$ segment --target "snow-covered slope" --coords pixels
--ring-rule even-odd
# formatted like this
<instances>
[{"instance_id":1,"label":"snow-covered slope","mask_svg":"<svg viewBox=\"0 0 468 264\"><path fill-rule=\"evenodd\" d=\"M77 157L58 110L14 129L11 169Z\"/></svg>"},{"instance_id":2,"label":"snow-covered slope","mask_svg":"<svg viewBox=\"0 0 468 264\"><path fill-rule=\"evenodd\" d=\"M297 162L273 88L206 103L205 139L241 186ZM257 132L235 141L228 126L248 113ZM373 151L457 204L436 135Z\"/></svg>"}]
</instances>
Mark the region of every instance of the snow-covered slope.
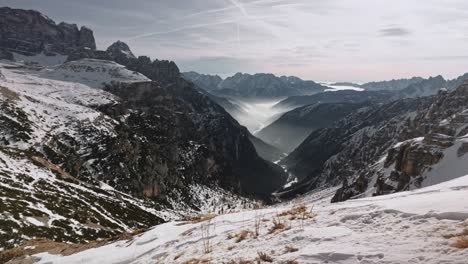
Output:
<instances>
[{"instance_id":1,"label":"snow-covered slope","mask_svg":"<svg viewBox=\"0 0 468 264\"><path fill-rule=\"evenodd\" d=\"M78 61L72 61L55 67L42 73L42 76L47 78L64 81L81 83L96 88L102 88L104 84L114 82L134 82L149 81L149 79L140 73L131 71L124 66L111 61L98 60L92 59L83 59Z\"/></svg>"},{"instance_id":2,"label":"snow-covered slope","mask_svg":"<svg viewBox=\"0 0 468 264\"><path fill-rule=\"evenodd\" d=\"M0 62L0 249L17 246L23 241L40 237L62 242L83 242L116 235L122 232L155 225L165 220L190 216L202 212L226 212L252 206L252 202L222 189L194 183L186 187L187 193L181 194L179 188L183 185L180 181L165 198L164 203L145 199L142 194L129 196L131 183L143 185L141 178L144 173L142 168L137 172L140 178L129 183L116 184L129 171L130 161L123 160L136 152L130 150L132 144L120 138L125 127L124 121L128 114L115 118L101 111L104 106L117 106L122 100L111 93L96 88L104 82L137 82L146 79L127 70L118 64L99 61L80 61L76 63L68 63L52 70L40 67L8 62ZM188 145L183 150L177 149L181 162L194 158L193 149L201 148L199 144L184 142ZM167 167L157 167L157 161L152 160L152 164L160 174L167 173ZM63 80L51 78L54 73L69 72L71 76L59 75ZM156 129L151 129L148 134L162 136ZM109 185L120 187L119 191L112 189ZM125 146L121 156L118 147ZM190 171L190 167L176 169ZM100 177L108 177L107 181Z\"/></svg>"},{"instance_id":3,"label":"snow-covered slope","mask_svg":"<svg viewBox=\"0 0 468 264\"><path fill-rule=\"evenodd\" d=\"M324 191L292 202L275 207L224 215L198 223L182 222L172 222L160 225L145 233L128 240L115 242L105 246L91 249L69 256L52 255L47 253L35 254L40 263L227 263L240 263L240 260L251 261L261 258L266 262L281 263L376 263L398 264L403 263L444 263L463 264L468 258L468 251L457 248L452 244L463 237L462 232L468 228L468 204L464 201L468 194L468 175L451 181L418 190L383 196L349 201L335 204L329 204L331 192ZM274 222L278 228L273 230Z\"/></svg>"}]
</instances>

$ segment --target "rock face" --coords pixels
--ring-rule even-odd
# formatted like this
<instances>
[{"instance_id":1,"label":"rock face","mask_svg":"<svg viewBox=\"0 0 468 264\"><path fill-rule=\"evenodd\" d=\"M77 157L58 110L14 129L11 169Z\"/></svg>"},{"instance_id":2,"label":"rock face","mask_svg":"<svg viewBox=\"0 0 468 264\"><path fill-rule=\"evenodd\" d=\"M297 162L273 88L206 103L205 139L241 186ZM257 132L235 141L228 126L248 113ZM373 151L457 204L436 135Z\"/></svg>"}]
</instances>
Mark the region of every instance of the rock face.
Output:
<instances>
[{"instance_id":1,"label":"rock face","mask_svg":"<svg viewBox=\"0 0 468 264\"><path fill-rule=\"evenodd\" d=\"M468 169L463 164L467 161L465 136L468 132L468 120L466 112L468 105L468 83L466 82L453 92L441 91L436 96L399 100L380 106L371 107L367 110L361 110L339 121L336 128L315 130L284 162L290 171L300 179L300 183L282 193L286 196L325 186L342 184L332 201L340 201L365 195L380 195L438 183L450 177L458 177L468 173Z\"/></svg>"},{"instance_id":2,"label":"rock face","mask_svg":"<svg viewBox=\"0 0 468 264\"><path fill-rule=\"evenodd\" d=\"M333 127L335 122L343 118L352 112L364 107L369 106L371 102L366 102L362 103L319 103L297 108L284 114L277 120L254 135L278 148L287 154L292 151L314 130L322 128Z\"/></svg>"},{"instance_id":3,"label":"rock face","mask_svg":"<svg viewBox=\"0 0 468 264\"><path fill-rule=\"evenodd\" d=\"M68 62L89 58L88 59L110 60L125 66L130 70L138 72L144 75L150 79L165 84L176 82L180 77L180 72L177 66L173 61L161 60L156 60L152 61L148 56L140 56L136 59L128 46L128 45L120 41L113 44L105 51L82 49L77 50L68 57Z\"/></svg>"},{"instance_id":4,"label":"rock face","mask_svg":"<svg viewBox=\"0 0 468 264\"><path fill-rule=\"evenodd\" d=\"M183 73L185 78L195 83L203 89L215 95L221 96L242 98L251 100L260 99L269 99L282 98L297 95L308 95L324 91L327 87L322 86L312 81L306 81L296 77L292 76L287 77L285 76L278 77L272 74L261 73L252 75L248 74L238 73L223 80L219 76L205 75L194 72Z\"/></svg>"},{"instance_id":5,"label":"rock face","mask_svg":"<svg viewBox=\"0 0 468 264\"><path fill-rule=\"evenodd\" d=\"M123 104L101 109L107 114L113 116L117 113L116 119L129 114L127 126L128 131L124 131L125 138L118 141L119 146L122 142L128 142L127 151L132 148L131 153L135 153L134 161L125 160L129 168L141 168L133 175L122 175L122 179L140 177L138 184L149 187L151 196L160 196L172 190L178 185L187 186L189 183L181 184L185 181L200 181L206 184L217 184L222 187L241 194L267 197L270 193L279 188L285 179L280 168L263 160L258 156L249 138L250 133L233 119L219 106L195 90L190 82L180 79L176 83L163 87L156 83L138 83L130 85L120 85L108 86L107 90L115 94L123 100ZM142 143L134 142L136 138L144 138L148 148L139 150ZM142 157L148 157L154 157L146 163ZM129 187L129 182L118 185ZM133 190L138 190L140 186L136 185ZM112 175L107 172L102 175ZM161 165L161 169L156 168Z\"/></svg>"},{"instance_id":6,"label":"rock face","mask_svg":"<svg viewBox=\"0 0 468 264\"><path fill-rule=\"evenodd\" d=\"M96 49L95 39L91 30L85 27L79 28L74 24L61 23L57 25L54 21L36 11L30 10L13 9L6 7L0 8L0 48L10 52L14 52L26 55L35 55L42 52L46 53L56 53L64 55L68 55L80 48Z\"/></svg>"},{"instance_id":7,"label":"rock face","mask_svg":"<svg viewBox=\"0 0 468 264\"><path fill-rule=\"evenodd\" d=\"M106 52L112 57L117 59L122 58L132 59L136 58L135 56L130 49L130 48L126 43L119 41L117 41L107 48ZM119 63L118 61L115 62Z\"/></svg>"}]
</instances>

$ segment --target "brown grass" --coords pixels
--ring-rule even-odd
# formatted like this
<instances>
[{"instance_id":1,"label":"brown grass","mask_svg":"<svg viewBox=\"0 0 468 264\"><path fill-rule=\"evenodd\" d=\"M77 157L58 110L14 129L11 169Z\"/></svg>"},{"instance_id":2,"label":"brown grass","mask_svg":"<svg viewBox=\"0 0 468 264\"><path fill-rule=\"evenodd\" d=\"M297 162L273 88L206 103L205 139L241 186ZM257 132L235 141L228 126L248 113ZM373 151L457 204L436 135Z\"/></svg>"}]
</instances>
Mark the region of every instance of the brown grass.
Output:
<instances>
[{"instance_id":1,"label":"brown grass","mask_svg":"<svg viewBox=\"0 0 468 264\"><path fill-rule=\"evenodd\" d=\"M2 95L7 99L14 101L16 101L20 99L18 94L15 92L5 87L1 86L0 87L0 95Z\"/></svg>"},{"instance_id":2,"label":"brown grass","mask_svg":"<svg viewBox=\"0 0 468 264\"><path fill-rule=\"evenodd\" d=\"M193 228L189 229L181 233L180 236L189 236L193 234L193 231L197 230L195 229L197 228Z\"/></svg>"},{"instance_id":3,"label":"brown grass","mask_svg":"<svg viewBox=\"0 0 468 264\"><path fill-rule=\"evenodd\" d=\"M241 259L237 260L239 261L231 260L228 262L226 263L229 264L256 264L252 261Z\"/></svg>"},{"instance_id":4,"label":"brown grass","mask_svg":"<svg viewBox=\"0 0 468 264\"><path fill-rule=\"evenodd\" d=\"M273 258L267 254L263 252L259 252L261 251L257 252L258 257L257 258L258 261L262 261L271 263L272 261L273 263Z\"/></svg>"},{"instance_id":5,"label":"brown grass","mask_svg":"<svg viewBox=\"0 0 468 264\"><path fill-rule=\"evenodd\" d=\"M451 245L453 247L460 249L467 249L468 247L468 236L463 237L459 238L456 242Z\"/></svg>"},{"instance_id":6,"label":"brown grass","mask_svg":"<svg viewBox=\"0 0 468 264\"><path fill-rule=\"evenodd\" d=\"M290 246L286 246L285 249L285 253L290 253L298 251L298 248L297 248Z\"/></svg>"},{"instance_id":7,"label":"brown grass","mask_svg":"<svg viewBox=\"0 0 468 264\"><path fill-rule=\"evenodd\" d=\"M237 247L233 245L228 247L227 246L227 250L231 251L232 250Z\"/></svg>"},{"instance_id":8,"label":"brown grass","mask_svg":"<svg viewBox=\"0 0 468 264\"><path fill-rule=\"evenodd\" d=\"M447 239L453 238L457 237L468 236L468 229L463 230L461 233L455 233L444 235L443 237Z\"/></svg>"},{"instance_id":9,"label":"brown grass","mask_svg":"<svg viewBox=\"0 0 468 264\"><path fill-rule=\"evenodd\" d=\"M244 240L250 236L253 235L252 231L248 230L242 230L241 232L236 235L236 239L235 242L238 243Z\"/></svg>"},{"instance_id":10,"label":"brown grass","mask_svg":"<svg viewBox=\"0 0 468 264\"><path fill-rule=\"evenodd\" d=\"M211 263L211 259L207 258L202 259L196 258L192 258L192 259L182 262L182 264L196 264Z\"/></svg>"},{"instance_id":11,"label":"brown grass","mask_svg":"<svg viewBox=\"0 0 468 264\"><path fill-rule=\"evenodd\" d=\"M312 207L309 211L305 204L300 204L288 210L281 212L281 213L277 215L281 217L285 216L289 216L289 220L301 219L302 220L312 218L316 217L315 216L312 212Z\"/></svg>"},{"instance_id":12,"label":"brown grass","mask_svg":"<svg viewBox=\"0 0 468 264\"><path fill-rule=\"evenodd\" d=\"M287 228L286 224L284 222L283 223L279 217L275 217L277 218L273 218L273 226L269 228L268 233L271 234L272 234L278 231L281 231Z\"/></svg>"},{"instance_id":13,"label":"brown grass","mask_svg":"<svg viewBox=\"0 0 468 264\"><path fill-rule=\"evenodd\" d=\"M195 224L208 221L211 220L217 216L218 215L204 215L202 216L198 216L200 217L193 218L189 220L191 224Z\"/></svg>"},{"instance_id":14,"label":"brown grass","mask_svg":"<svg viewBox=\"0 0 468 264\"><path fill-rule=\"evenodd\" d=\"M177 254L174 258L174 260L175 260L179 259L183 254L184 256L184 252L181 252Z\"/></svg>"}]
</instances>

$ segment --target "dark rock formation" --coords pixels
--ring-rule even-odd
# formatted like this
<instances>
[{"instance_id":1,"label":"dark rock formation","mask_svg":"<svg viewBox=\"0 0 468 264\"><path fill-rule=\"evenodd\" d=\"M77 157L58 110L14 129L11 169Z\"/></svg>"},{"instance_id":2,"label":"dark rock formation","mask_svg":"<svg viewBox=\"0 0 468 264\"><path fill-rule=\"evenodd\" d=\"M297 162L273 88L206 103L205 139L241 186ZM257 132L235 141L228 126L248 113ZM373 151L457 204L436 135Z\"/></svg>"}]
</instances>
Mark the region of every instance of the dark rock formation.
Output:
<instances>
[{"instance_id":1,"label":"dark rock formation","mask_svg":"<svg viewBox=\"0 0 468 264\"><path fill-rule=\"evenodd\" d=\"M180 72L177 66L173 61L161 60L156 60L152 61L148 56L142 56L135 58L128 45L120 41L118 41L110 46L106 51L84 49L80 49L76 51L68 57L67 61L74 61L87 58L92 59L110 60L126 66L130 70L138 72L144 75L150 79L165 84L176 82L180 76Z\"/></svg>"},{"instance_id":2,"label":"dark rock formation","mask_svg":"<svg viewBox=\"0 0 468 264\"><path fill-rule=\"evenodd\" d=\"M36 11L30 10L13 9L6 7L0 8L0 47L10 52L16 52L25 55L34 55L42 52L47 53L57 53L65 55L71 54L76 50L81 48L96 49L96 45L92 31L84 26L79 30L76 24L61 23L57 25L54 21L47 17Z\"/></svg>"}]
</instances>

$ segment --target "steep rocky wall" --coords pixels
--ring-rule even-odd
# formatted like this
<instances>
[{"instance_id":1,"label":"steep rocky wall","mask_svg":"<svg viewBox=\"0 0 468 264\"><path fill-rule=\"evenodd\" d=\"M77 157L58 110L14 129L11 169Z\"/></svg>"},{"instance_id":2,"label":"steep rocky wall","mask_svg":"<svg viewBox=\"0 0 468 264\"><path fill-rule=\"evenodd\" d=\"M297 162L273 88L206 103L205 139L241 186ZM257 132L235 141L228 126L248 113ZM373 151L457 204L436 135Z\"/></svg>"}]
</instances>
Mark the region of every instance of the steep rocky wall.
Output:
<instances>
[{"instance_id":1,"label":"steep rocky wall","mask_svg":"<svg viewBox=\"0 0 468 264\"><path fill-rule=\"evenodd\" d=\"M49 18L36 11L30 10L13 9L6 7L0 8L0 48L8 52L16 52L25 55L34 55L42 52L46 53L57 53L67 55L80 48L96 49L95 38L94 40L93 31L86 27L78 28L76 24L68 24L64 22L57 24Z\"/></svg>"}]
</instances>

